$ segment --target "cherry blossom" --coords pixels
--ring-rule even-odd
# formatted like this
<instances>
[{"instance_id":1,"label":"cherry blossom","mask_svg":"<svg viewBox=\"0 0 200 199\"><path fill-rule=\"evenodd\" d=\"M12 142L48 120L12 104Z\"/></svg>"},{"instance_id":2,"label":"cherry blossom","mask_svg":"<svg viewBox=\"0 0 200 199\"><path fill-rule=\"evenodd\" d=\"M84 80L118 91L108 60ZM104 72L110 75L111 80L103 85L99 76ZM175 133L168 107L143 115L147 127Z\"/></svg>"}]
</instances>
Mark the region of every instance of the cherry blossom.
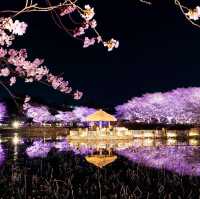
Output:
<instances>
[{"instance_id":1,"label":"cherry blossom","mask_svg":"<svg viewBox=\"0 0 200 199\"><path fill-rule=\"evenodd\" d=\"M21 35L25 34L27 26L27 24L23 22L19 22L17 19L13 24L12 26L13 32L13 34L20 35Z\"/></svg>"},{"instance_id":2,"label":"cherry blossom","mask_svg":"<svg viewBox=\"0 0 200 199\"><path fill-rule=\"evenodd\" d=\"M96 38L91 38L85 37L83 48L86 48L90 46L95 44Z\"/></svg>"},{"instance_id":3,"label":"cherry blossom","mask_svg":"<svg viewBox=\"0 0 200 199\"><path fill-rule=\"evenodd\" d=\"M61 9L60 17L61 16L63 16L69 14L73 12L77 9L77 7L73 5L69 5L71 6L67 6Z\"/></svg>"},{"instance_id":4,"label":"cherry blossom","mask_svg":"<svg viewBox=\"0 0 200 199\"><path fill-rule=\"evenodd\" d=\"M0 76L4 76L5 77L9 76L10 72L10 71L7 67L2 69L1 68L0 75Z\"/></svg>"},{"instance_id":5,"label":"cherry blossom","mask_svg":"<svg viewBox=\"0 0 200 199\"><path fill-rule=\"evenodd\" d=\"M104 42L104 46L108 48L108 51L112 51L114 48L118 48L119 46L119 42L116 40L112 38L113 39L108 40L110 41Z\"/></svg>"},{"instance_id":6,"label":"cherry blossom","mask_svg":"<svg viewBox=\"0 0 200 199\"><path fill-rule=\"evenodd\" d=\"M6 53L7 55L7 50L2 48L0 48L0 58L5 57Z\"/></svg>"},{"instance_id":7,"label":"cherry blossom","mask_svg":"<svg viewBox=\"0 0 200 199\"><path fill-rule=\"evenodd\" d=\"M10 86L14 85L16 82L16 77L11 77L10 80Z\"/></svg>"},{"instance_id":8,"label":"cherry blossom","mask_svg":"<svg viewBox=\"0 0 200 199\"><path fill-rule=\"evenodd\" d=\"M85 5L84 9L85 8L83 11L83 14L80 15L87 21L90 21L94 16L95 15L94 8L91 8L90 5Z\"/></svg>"}]
</instances>

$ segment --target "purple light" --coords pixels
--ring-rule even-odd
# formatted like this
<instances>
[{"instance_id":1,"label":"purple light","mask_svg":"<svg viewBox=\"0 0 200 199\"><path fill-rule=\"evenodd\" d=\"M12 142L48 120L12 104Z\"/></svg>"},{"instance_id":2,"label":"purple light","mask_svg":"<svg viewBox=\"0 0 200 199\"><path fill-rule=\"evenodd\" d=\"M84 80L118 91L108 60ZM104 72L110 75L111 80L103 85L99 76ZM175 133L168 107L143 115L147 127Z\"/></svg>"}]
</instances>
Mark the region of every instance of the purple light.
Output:
<instances>
[{"instance_id":1,"label":"purple light","mask_svg":"<svg viewBox=\"0 0 200 199\"><path fill-rule=\"evenodd\" d=\"M72 111L57 111L59 112L55 115L53 115L51 114L46 106L33 106L29 104L26 104L25 113L28 118L32 118L33 122L39 123L56 121L57 122L67 123L72 122L83 122L85 121L85 117L95 112L95 109L86 107L77 107Z\"/></svg>"},{"instance_id":2,"label":"purple light","mask_svg":"<svg viewBox=\"0 0 200 199\"><path fill-rule=\"evenodd\" d=\"M27 155L31 158L39 157L43 157L42 158L47 156L48 154L48 153L52 147L52 144L50 143L44 143L44 142L40 140L41 141L34 141L32 146L28 147L26 150Z\"/></svg>"},{"instance_id":3,"label":"purple light","mask_svg":"<svg viewBox=\"0 0 200 199\"><path fill-rule=\"evenodd\" d=\"M180 88L173 90L169 92L161 93L145 94L141 97L136 97L131 99L131 100L124 104L116 107L118 119L123 120L127 120L133 122L155 123L172 124L200 124L200 88L196 87L191 88Z\"/></svg>"},{"instance_id":4,"label":"purple light","mask_svg":"<svg viewBox=\"0 0 200 199\"><path fill-rule=\"evenodd\" d=\"M4 103L0 103L0 122L4 121L5 117L7 116L7 112L6 107Z\"/></svg>"},{"instance_id":5,"label":"purple light","mask_svg":"<svg viewBox=\"0 0 200 199\"><path fill-rule=\"evenodd\" d=\"M0 145L0 166L2 166L5 160L5 153L3 147L2 149L2 145Z\"/></svg>"},{"instance_id":6,"label":"purple light","mask_svg":"<svg viewBox=\"0 0 200 199\"><path fill-rule=\"evenodd\" d=\"M32 145L26 149L26 154L31 158L41 157L42 158L47 157L48 154L51 149L54 148L58 149L59 152L67 151L71 151L75 154L86 155L91 153L95 150L87 147L78 147L70 146L66 140L61 141L57 142L43 142L43 140L36 140L38 141L34 141Z\"/></svg>"},{"instance_id":7,"label":"purple light","mask_svg":"<svg viewBox=\"0 0 200 199\"><path fill-rule=\"evenodd\" d=\"M199 154L200 150L200 147L188 146L161 146L159 147L133 147L128 149L122 150L118 150L117 153L118 154L128 158L130 160L135 163L143 165L149 167L160 169L165 169L183 175L189 175L200 176L200 161L195 157Z\"/></svg>"},{"instance_id":8,"label":"purple light","mask_svg":"<svg viewBox=\"0 0 200 199\"><path fill-rule=\"evenodd\" d=\"M38 107L40 106L35 107L37 106L31 106L30 104L26 111L26 115L28 118L32 118L33 120L33 122L40 123L52 121L54 118L49 111L47 107L43 106Z\"/></svg>"}]
</instances>

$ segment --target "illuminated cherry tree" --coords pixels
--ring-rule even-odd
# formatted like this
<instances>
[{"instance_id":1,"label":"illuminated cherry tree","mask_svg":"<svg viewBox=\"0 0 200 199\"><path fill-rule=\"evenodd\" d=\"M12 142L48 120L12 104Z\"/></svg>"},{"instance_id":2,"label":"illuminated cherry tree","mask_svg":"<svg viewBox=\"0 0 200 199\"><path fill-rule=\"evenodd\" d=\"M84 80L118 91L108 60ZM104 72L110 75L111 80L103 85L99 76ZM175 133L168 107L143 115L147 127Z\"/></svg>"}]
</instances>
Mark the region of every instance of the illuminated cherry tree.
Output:
<instances>
[{"instance_id":1,"label":"illuminated cherry tree","mask_svg":"<svg viewBox=\"0 0 200 199\"><path fill-rule=\"evenodd\" d=\"M94 108L82 107L74 107L76 108L72 111L75 116L76 121L83 122L84 122L86 117L91 114L95 112L96 110Z\"/></svg>"},{"instance_id":2,"label":"illuminated cherry tree","mask_svg":"<svg viewBox=\"0 0 200 199\"><path fill-rule=\"evenodd\" d=\"M116 107L117 113L118 118L122 120L127 120L131 122L150 123L155 123L178 124L200 124L200 88L193 87L195 88L180 88L173 90L169 92L161 93L145 94L141 97L136 97L131 99L131 100L124 104Z\"/></svg>"},{"instance_id":3,"label":"illuminated cherry tree","mask_svg":"<svg viewBox=\"0 0 200 199\"><path fill-rule=\"evenodd\" d=\"M74 110L70 111L56 111L58 112L54 115L51 114L47 106L39 105L35 106L30 103L30 97L27 96L25 99L23 106L23 110L27 118L31 118L33 121L34 122L38 123L49 122L60 122L64 124L71 122L84 122L86 117L91 114L95 112L96 110L92 108L84 107L75 107Z\"/></svg>"},{"instance_id":4,"label":"illuminated cherry tree","mask_svg":"<svg viewBox=\"0 0 200 199\"><path fill-rule=\"evenodd\" d=\"M92 108L84 107L75 107L73 111L58 111L58 114L55 115L55 120L61 122L65 123L72 122L84 122L86 117L91 114L95 112L96 110Z\"/></svg>"},{"instance_id":5,"label":"illuminated cherry tree","mask_svg":"<svg viewBox=\"0 0 200 199\"><path fill-rule=\"evenodd\" d=\"M23 106L23 108L24 114L25 114L27 118L31 118L33 122L37 123L50 122L54 121L55 118L54 117L49 111L48 107L44 106L38 106L40 105L35 106L31 105L30 102L30 97L27 96L25 99Z\"/></svg>"}]
</instances>

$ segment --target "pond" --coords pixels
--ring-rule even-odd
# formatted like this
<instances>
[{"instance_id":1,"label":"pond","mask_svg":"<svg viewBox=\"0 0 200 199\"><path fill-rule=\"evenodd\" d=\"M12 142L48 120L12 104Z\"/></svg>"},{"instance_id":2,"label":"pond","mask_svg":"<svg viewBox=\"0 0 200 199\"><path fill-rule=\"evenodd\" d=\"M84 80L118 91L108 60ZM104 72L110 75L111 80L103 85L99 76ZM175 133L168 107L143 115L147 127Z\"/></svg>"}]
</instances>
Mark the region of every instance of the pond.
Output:
<instances>
[{"instance_id":1,"label":"pond","mask_svg":"<svg viewBox=\"0 0 200 199\"><path fill-rule=\"evenodd\" d=\"M96 141L68 140L63 136L47 136L35 137L19 136L23 133L13 133L8 134L4 133L0 133L0 198L42 198L47 199L52 198L81 198L79 199L89 198L93 199L100 198L168 198L198 198L200 194L200 140L194 138L186 139L178 139L174 138L166 139L157 139L149 138L126 140L118 140L112 141L106 140Z\"/></svg>"}]
</instances>

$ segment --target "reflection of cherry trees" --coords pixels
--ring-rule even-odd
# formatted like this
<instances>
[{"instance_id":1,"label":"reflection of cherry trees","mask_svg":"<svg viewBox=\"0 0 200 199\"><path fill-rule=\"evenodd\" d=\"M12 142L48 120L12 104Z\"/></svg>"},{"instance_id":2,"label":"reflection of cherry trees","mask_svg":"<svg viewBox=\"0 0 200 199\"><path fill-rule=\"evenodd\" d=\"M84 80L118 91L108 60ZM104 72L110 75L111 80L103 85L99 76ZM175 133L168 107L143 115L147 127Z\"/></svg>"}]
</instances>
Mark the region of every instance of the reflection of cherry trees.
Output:
<instances>
[{"instance_id":1,"label":"reflection of cherry trees","mask_svg":"<svg viewBox=\"0 0 200 199\"><path fill-rule=\"evenodd\" d=\"M5 104L1 102L0 105L0 121L3 121L5 118L7 114L7 112Z\"/></svg>"},{"instance_id":2,"label":"reflection of cherry trees","mask_svg":"<svg viewBox=\"0 0 200 199\"><path fill-rule=\"evenodd\" d=\"M32 145L28 147L27 146L26 153L30 158L34 158L38 157L42 158L47 157L48 154L52 148L56 148L59 152L65 152L69 151L77 155L86 155L90 154L95 150L88 147L78 147L70 146L68 142L65 140L64 140L57 142L45 142L42 140L35 140ZM1 157L0 159L0 165L1 163ZM1 156L1 152L0 150L0 154Z\"/></svg>"},{"instance_id":3,"label":"reflection of cherry trees","mask_svg":"<svg viewBox=\"0 0 200 199\"><path fill-rule=\"evenodd\" d=\"M159 169L165 169L183 175L190 175L199 176L200 174L200 165L199 161L196 160L196 156L198 156L199 152L199 147L189 146L161 146L159 147L133 147L128 149L122 150L117 150L117 154L121 155L127 158L134 163L135 163L146 166L147 167L151 167Z\"/></svg>"},{"instance_id":4,"label":"reflection of cherry trees","mask_svg":"<svg viewBox=\"0 0 200 199\"><path fill-rule=\"evenodd\" d=\"M116 107L117 113L118 118L122 120L128 120L132 122L158 123L176 124L193 124L200 123L200 88L178 88L180 89L173 90L169 92L161 93L146 94L141 97L136 97L124 104Z\"/></svg>"}]
</instances>

